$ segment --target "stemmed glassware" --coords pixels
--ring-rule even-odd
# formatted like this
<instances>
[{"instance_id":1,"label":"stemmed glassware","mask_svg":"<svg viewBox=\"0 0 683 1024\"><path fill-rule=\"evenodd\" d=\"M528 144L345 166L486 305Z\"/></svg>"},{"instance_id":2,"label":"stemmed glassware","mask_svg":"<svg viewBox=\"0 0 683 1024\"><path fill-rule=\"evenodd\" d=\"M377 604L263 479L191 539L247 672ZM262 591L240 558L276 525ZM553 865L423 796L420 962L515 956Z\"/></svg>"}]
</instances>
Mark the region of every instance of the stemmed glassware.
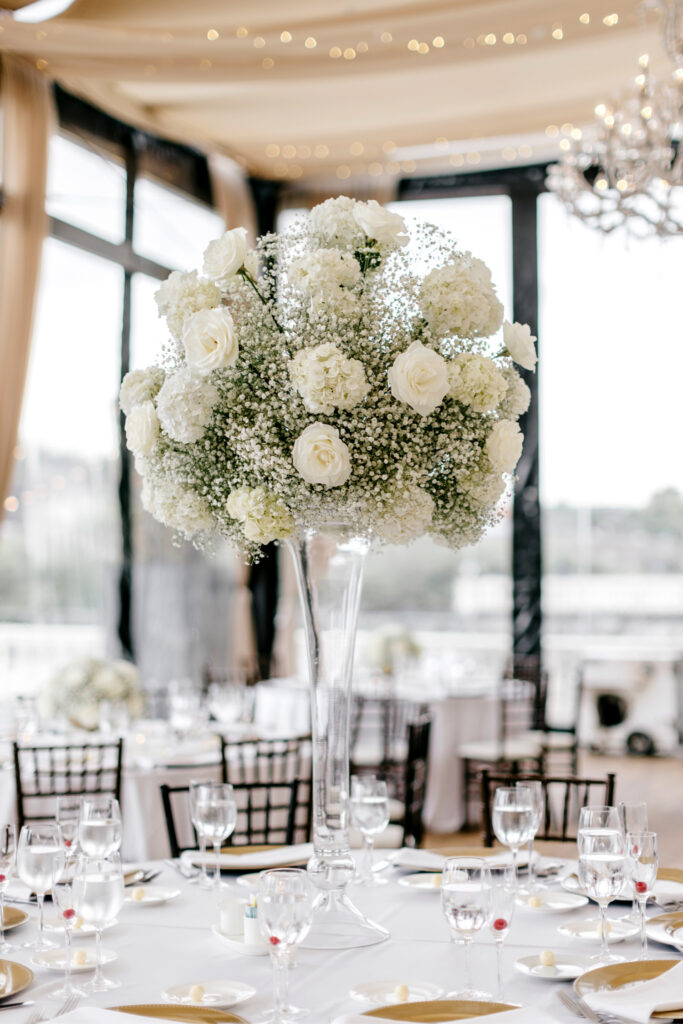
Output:
<instances>
[{"instance_id":1,"label":"stemmed glassware","mask_svg":"<svg viewBox=\"0 0 683 1024\"><path fill-rule=\"evenodd\" d=\"M120 849L122 836L121 814L118 800L112 796L104 794L93 794L82 799L78 831L80 849L87 857L105 859Z\"/></svg>"},{"instance_id":2,"label":"stemmed glassware","mask_svg":"<svg viewBox=\"0 0 683 1024\"><path fill-rule=\"evenodd\" d=\"M446 860L442 871L441 898L442 911L454 937L463 941L465 946L467 986L464 992L450 993L449 997L473 1000L490 998L489 994L474 990L472 982L470 950L475 934L483 928L490 919L493 899L491 872L483 859L476 858L457 857ZM517 877L511 872L512 878Z\"/></svg>"},{"instance_id":3,"label":"stemmed glassware","mask_svg":"<svg viewBox=\"0 0 683 1024\"><path fill-rule=\"evenodd\" d=\"M647 806L645 802L629 804L620 801L618 808L622 830L625 836L632 832L647 832L648 828ZM631 909L621 920L630 923L640 923L640 917L635 892Z\"/></svg>"},{"instance_id":4,"label":"stemmed glassware","mask_svg":"<svg viewBox=\"0 0 683 1024\"><path fill-rule=\"evenodd\" d=\"M580 809L578 831L578 835L602 835L608 833L619 832L623 833L622 824L617 807L601 805L599 806L585 806Z\"/></svg>"},{"instance_id":5,"label":"stemmed glassware","mask_svg":"<svg viewBox=\"0 0 683 1024\"><path fill-rule=\"evenodd\" d=\"M45 894L52 886L52 864L55 853L62 849L62 841L59 827L55 824L38 824L22 826L17 849L17 871L20 878L31 891L36 893L39 911L39 937L26 945L35 952L42 952L55 946L53 942L45 938L44 930L44 915L43 910Z\"/></svg>"},{"instance_id":6,"label":"stemmed glassware","mask_svg":"<svg viewBox=\"0 0 683 1024\"><path fill-rule=\"evenodd\" d=\"M68 859L75 857L78 847L78 837L82 798L65 795L57 797L57 807L55 820L60 829L64 846Z\"/></svg>"},{"instance_id":7,"label":"stemmed glassware","mask_svg":"<svg viewBox=\"0 0 683 1024\"><path fill-rule=\"evenodd\" d=\"M78 994L83 995L82 990L74 988L71 978L71 961L72 955L71 938L76 918L79 912L79 889L74 883L74 875L68 872L70 861L70 851L62 849L54 855L52 865L52 896L55 908L63 924L65 936L65 975L63 987L54 994L65 997Z\"/></svg>"},{"instance_id":8,"label":"stemmed glassware","mask_svg":"<svg viewBox=\"0 0 683 1024\"><path fill-rule=\"evenodd\" d=\"M386 781L378 779L373 775L364 775L351 777L351 795L350 804L351 824L362 833L364 842L363 867L359 873L358 884L366 886L373 886L385 884L387 880L376 875L373 871L373 854L374 838L386 828L389 822L389 805Z\"/></svg>"},{"instance_id":9,"label":"stemmed glassware","mask_svg":"<svg viewBox=\"0 0 683 1024\"><path fill-rule=\"evenodd\" d=\"M602 965L624 961L624 957L609 952L608 943L608 928L606 918L606 906L621 893L626 879L627 870L625 840L620 830L588 830L578 834L578 871L580 884L588 896L598 903L600 910L601 952L592 958Z\"/></svg>"},{"instance_id":10,"label":"stemmed glassware","mask_svg":"<svg viewBox=\"0 0 683 1024\"><path fill-rule=\"evenodd\" d=\"M511 865L498 872L492 872L492 902L489 926L493 936L496 948L497 972L497 999L502 1002L504 998L504 988L502 970L502 955L504 942L508 934L515 906L516 890L516 881L513 869Z\"/></svg>"},{"instance_id":11,"label":"stemmed glassware","mask_svg":"<svg viewBox=\"0 0 683 1024\"><path fill-rule=\"evenodd\" d=\"M217 889L220 885L220 861L221 843L233 833L237 817L237 809L232 786L226 783L207 782L196 786L195 802L192 820L199 835L213 844L216 861L216 866L213 884Z\"/></svg>"},{"instance_id":12,"label":"stemmed glassware","mask_svg":"<svg viewBox=\"0 0 683 1024\"><path fill-rule=\"evenodd\" d=\"M265 871L261 877L258 897L259 923L262 934L269 943L273 968L274 1000L274 1011L262 1018L276 1024L282 1024L292 1019L288 1010L288 973L291 949L304 939L310 930L312 919L312 895L306 871L295 867ZM305 1011L297 1010L296 1016L303 1016Z\"/></svg>"},{"instance_id":13,"label":"stemmed glassware","mask_svg":"<svg viewBox=\"0 0 683 1024\"><path fill-rule=\"evenodd\" d=\"M634 898L638 905L640 918L641 959L645 959L647 955L647 943L645 911L647 900L652 891L657 877L658 861L657 834L653 832L644 831L642 832L628 832L627 837L627 850L631 872L631 877L634 894Z\"/></svg>"},{"instance_id":14,"label":"stemmed glassware","mask_svg":"<svg viewBox=\"0 0 683 1024\"><path fill-rule=\"evenodd\" d=\"M494 833L497 839L511 850L515 881L517 878L517 861L519 849L534 837L534 814L532 794L527 785L521 783L514 787L499 787L495 792L492 813L492 824Z\"/></svg>"},{"instance_id":15,"label":"stemmed glassware","mask_svg":"<svg viewBox=\"0 0 683 1024\"><path fill-rule=\"evenodd\" d=\"M99 992L118 987L121 983L104 977L102 970L102 955L101 940L102 932L108 923L114 920L121 908L124 898L124 883L120 857L118 853L112 853L107 858L91 859L80 855L78 859L73 885L73 898L85 923L92 925L96 933L96 970L94 978L84 989L88 992Z\"/></svg>"},{"instance_id":16,"label":"stemmed glassware","mask_svg":"<svg viewBox=\"0 0 683 1024\"><path fill-rule=\"evenodd\" d=\"M522 783L517 783L516 788L528 789L531 795L533 813L530 834L528 842L528 892L534 892L537 886L534 867L533 852L534 839L541 826L545 809L545 800L542 782L538 780L527 780Z\"/></svg>"},{"instance_id":17,"label":"stemmed glassware","mask_svg":"<svg viewBox=\"0 0 683 1024\"><path fill-rule=\"evenodd\" d=\"M199 887L206 889L211 888L216 880L209 878L207 871L207 860L206 856L207 842L207 834L204 828L202 817L197 815L197 808L201 795L201 788L207 784L203 781L191 781L189 785L189 799L191 820L196 832L201 856L201 874L199 880Z\"/></svg>"},{"instance_id":18,"label":"stemmed glassware","mask_svg":"<svg viewBox=\"0 0 683 1024\"><path fill-rule=\"evenodd\" d=\"M16 827L12 824L1 824L0 829L0 954L6 953L14 947L6 941L4 930L4 899L15 860L16 854Z\"/></svg>"}]
</instances>

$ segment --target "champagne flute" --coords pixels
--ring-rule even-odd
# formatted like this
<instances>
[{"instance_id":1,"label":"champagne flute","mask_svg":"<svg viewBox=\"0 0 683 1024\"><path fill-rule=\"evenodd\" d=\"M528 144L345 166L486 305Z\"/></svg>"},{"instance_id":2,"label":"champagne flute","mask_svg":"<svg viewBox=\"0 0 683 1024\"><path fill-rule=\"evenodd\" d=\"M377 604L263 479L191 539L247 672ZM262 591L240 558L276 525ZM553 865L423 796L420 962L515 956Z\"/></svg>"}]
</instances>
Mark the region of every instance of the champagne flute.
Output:
<instances>
[{"instance_id":1,"label":"champagne flute","mask_svg":"<svg viewBox=\"0 0 683 1024\"><path fill-rule=\"evenodd\" d=\"M89 993L100 992L119 987L121 983L104 977L102 970L102 956L101 939L103 928L115 919L122 906L124 898L124 888L123 875L119 853L111 853L107 858L93 859L83 856L79 856L73 883L73 894L84 922L93 926L96 933L96 970L94 979L83 989Z\"/></svg>"},{"instance_id":2,"label":"champagne flute","mask_svg":"<svg viewBox=\"0 0 683 1024\"><path fill-rule=\"evenodd\" d=\"M199 799L201 795L201 788L207 784L203 781L191 781L189 785L189 799L191 820L197 834L198 841L201 857L201 872L199 883L201 888L207 889L213 887L213 880L209 878L207 871L207 860L206 856L207 842L207 836L202 823L201 819L197 814L197 807Z\"/></svg>"},{"instance_id":3,"label":"champagne flute","mask_svg":"<svg viewBox=\"0 0 683 1024\"><path fill-rule=\"evenodd\" d=\"M312 918L312 896L306 870L294 868L267 870L261 876L258 899L260 929L265 939L269 942L273 969L274 999L274 1010L262 1018L276 1024L283 1024L291 1019L286 1009L288 1004L288 973L291 950L306 937L310 929ZM305 1011L297 1010L296 1015L301 1017Z\"/></svg>"},{"instance_id":4,"label":"champagne flute","mask_svg":"<svg viewBox=\"0 0 683 1024\"><path fill-rule=\"evenodd\" d=\"M516 788L524 788L530 790L533 813L531 827L531 832L528 842L528 879L527 888L530 893L534 892L537 886L534 867L533 854L534 839L540 828L543 817L545 807L544 792L542 782L538 780L529 780L516 784Z\"/></svg>"},{"instance_id":5,"label":"champagne flute","mask_svg":"<svg viewBox=\"0 0 683 1024\"><path fill-rule=\"evenodd\" d=\"M36 893L39 911L39 937L26 945L35 952L42 952L57 945L45 937L43 908L45 895L52 885L52 863L55 853L62 849L62 841L59 827L55 824L38 824L22 826L17 849L17 871L20 878L31 891Z\"/></svg>"},{"instance_id":6,"label":"champagne flute","mask_svg":"<svg viewBox=\"0 0 683 1024\"><path fill-rule=\"evenodd\" d=\"M66 850L60 850L54 855L52 865L52 894L54 905L62 921L65 934L65 977L63 987L54 993L58 996L67 997L84 994L82 990L74 988L71 977L72 959L71 937L76 918L79 911L79 892L78 887L74 885L74 875L66 873L69 867L70 851Z\"/></svg>"},{"instance_id":7,"label":"champagne flute","mask_svg":"<svg viewBox=\"0 0 683 1024\"><path fill-rule=\"evenodd\" d=\"M473 990L470 949L475 935L490 920L492 903L492 882L490 870L483 859L462 857L447 859L442 870L441 899L442 911L454 937L464 941L465 949L467 985L465 991L449 994L449 998L457 998L470 1000L489 999L489 994ZM516 884L516 876L513 870L511 874Z\"/></svg>"},{"instance_id":8,"label":"champagne flute","mask_svg":"<svg viewBox=\"0 0 683 1024\"><path fill-rule=\"evenodd\" d=\"M195 808L193 820L198 833L213 843L216 861L216 868L214 878L214 887L220 887L220 861L221 843L234 831L237 815L237 809L231 784L208 782L197 786Z\"/></svg>"},{"instance_id":9,"label":"champagne flute","mask_svg":"<svg viewBox=\"0 0 683 1024\"><path fill-rule=\"evenodd\" d=\"M645 959L647 955L647 943L645 910L647 901L656 881L658 866L657 834L649 831L629 832L627 836L627 848L635 900L638 904L640 920L641 959Z\"/></svg>"},{"instance_id":10,"label":"champagne flute","mask_svg":"<svg viewBox=\"0 0 683 1024\"><path fill-rule=\"evenodd\" d=\"M515 880L517 876L517 859L519 849L533 837L534 812L531 790L521 782L514 787L500 787L495 791L492 815L492 826L497 839L504 845L511 849Z\"/></svg>"},{"instance_id":11,"label":"champagne flute","mask_svg":"<svg viewBox=\"0 0 683 1024\"><path fill-rule=\"evenodd\" d=\"M67 859L74 857L78 846L78 835L82 801L80 797L64 795L57 798L57 808L55 818L56 822L59 827L67 854Z\"/></svg>"},{"instance_id":12,"label":"champagne flute","mask_svg":"<svg viewBox=\"0 0 683 1024\"><path fill-rule=\"evenodd\" d=\"M648 832L647 806L645 802L630 804L620 802L618 806L621 825L624 835L635 832ZM631 910L621 920L631 923L640 923L640 918L637 900L634 892Z\"/></svg>"},{"instance_id":13,"label":"champagne flute","mask_svg":"<svg viewBox=\"0 0 683 1024\"><path fill-rule=\"evenodd\" d=\"M5 940L4 926L4 900L12 870L14 866L16 854L16 827L12 824L2 824L0 828L0 954L6 953L15 947Z\"/></svg>"},{"instance_id":14,"label":"champagne flute","mask_svg":"<svg viewBox=\"0 0 683 1024\"><path fill-rule=\"evenodd\" d=\"M497 998L500 1002L504 1001L504 988L502 970L502 954L504 941L507 937L514 910L516 893L516 885L513 867L509 865L499 872L492 872L492 904L489 924L494 940L496 948L497 972Z\"/></svg>"},{"instance_id":15,"label":"champagne flute","mask_svg":"<svg viewBox=\"0 0 683 1024\"><path fill-rule=\"evenodd\" d=\"M105 859L120 849L122 835L121 814L118 800L114 796L103 794L91 794L83 799L79 822L78 837L81 850L87 857Z\"/></svg>"},{"instance_id":16,"label":"champagne flute","mask_svg":"<svg viewBox=\"0 0 683 1024\"><path fill-rule=\"evenodd\" d=\"M598 903L600 910L601 950L594 958L600 965L621 962L625 958L609 952L608 943L606 913L607 905L621 893L625 882L627 869L625 840L621 831L601 830L579 834L578 841L579 859L578 864L579 882L588 896Z\"/></svg>"},{"instance_id":17,"label":"champagne flute","mask_svg":"<svg viewBox=\"0 0 683 1024\"><path fill-rule=\"evenodd\" d=\"M389 807L386 781L378 779L373 775L351 777L351 797L350 801L351 823L362 833L364 842L363 869L359 874L358 883L365 886L374 886L386 884L388 880L375 875L373 871L373 855L374 837L386 829L389 822Z\"/></svg>"}]
</instances>

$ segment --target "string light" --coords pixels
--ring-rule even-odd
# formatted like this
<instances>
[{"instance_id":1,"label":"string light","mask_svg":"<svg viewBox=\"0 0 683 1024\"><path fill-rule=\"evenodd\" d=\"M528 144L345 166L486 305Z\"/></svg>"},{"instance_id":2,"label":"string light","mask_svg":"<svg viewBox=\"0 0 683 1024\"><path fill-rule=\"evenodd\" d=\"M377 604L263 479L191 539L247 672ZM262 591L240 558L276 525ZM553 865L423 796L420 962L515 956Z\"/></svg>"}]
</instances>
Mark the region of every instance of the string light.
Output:
<instances>
[{"instance_id":1,"label":"string light","mask_svg":"<svg viewBox=\"0 0 683 1024\"><path fill-rule=\"evenodd\" d=\"M490 33L484 36L484 43L490 46L495 45L497 41L496 34Z\"/></svg>"},{"instance_id":2,"label":"string light","mask_svg":"<svg viewBox=\"0 0 683 1024\"><path fill-rule=\"evenodd\" d=\"M369 48L367 43L364 41L360 41L357 45L356 49L358 54L362 54L367 53Z\"/></svg>"},{"instance_id":3,"label":"string light","mask_svg":"<svg viewBox=\"0 0 683 1024\"><path fill-rule=\"evenodd\" d=\"M280 41L283 43L288 43L292 41L292 36L290 32L285 30L281 32L280 37Z\"/></svg>"},{"instance_id":4,"label":"string light","mask_svg":"<svg viewBox=\"0 0 683 1024\"><path fill-rule=\"evenodd\" d=\"M329 154L329 149L327 145L323 144L317 144L314 149L314 154L316 158L322 159L326 158Z\"/></svg>"},{"instance_id":5,"label":"string light","mask_svg":"<svg viewBox=\"0 0 683 1024\"><path fill-rule=\"evenodd\" d=\"M585 12L580 15L578 20L581 24L586 25L590 24L590 14L587 12Z\"/></svg>"},{"instance_id":6,"label":"string light","mask_svg":"<svg viewBox=\"0 0 683 1024\"><path fill-rule=\"evenodd\" d=\"M215 29L212 28L207 31L206 36L209 41L216 41L219 37L219 32Z\"/></svg>"},{"instance_id":7,"label":"string light","mask_svg":"<svg viewBox=\"0 0 683 1024\"><path fill-rule=\"evenodd\" d=\"M551 34L553 39L559 41L563 39L564 37L563 29L560 27L554 28Z\"/></svg>"},{"instance_id":8,"label":"string light","mask_svg":"<svg viewBox=\"0 0 683 1024\"><path fill-rule=\"evenodd\" d=\"M508 32L503 35L502 40L504 44L510 45L514 44L515 40L514 33Z\"/></svg>"},{"instance_id":9,"label":"string light","mask_svg":"<svg viewBox=\"0 0 683 1024\"><path fill-rule=\"evenodd\" d=\"M339 165L336 170L336 176L341 179L345 179L350 177L351 171L348 165Z\"/></svg>"},{"instance_id":10,"label":"string light","mask_svg":"<svg viewBox=\"0 0 683 1024\"><path fill-rule=\"evenodd\" d=\"M365 148L362 142L357 141L350 144L349 151L352 155L356 156L363 155Z\"/></svg>"},{"instance_id":11,"label":"string light","mask_svg":"<svg viewBox=\"0 0 683 1024\"><path fill-rule=\"evenodd\" d=\"M432 44L434 47L439 49L445 47L445 39L441 36L437 36L432 40Z\"/></svg>"},{"instance_id":12,"label":"string light","mask_svg":"<svg viewBox=\"0 0 683 1024\"><path fill-rule=\"evenodd\" d=\"M338 59L342 56L342 52L340 48L334 45L329 52L329 56L334 59Z\"/></svg>"},{"instance_id":13,"label":"string light","mask_svg":"<svg viewBox=\"0 0 683 1024\"><path fill-rule=\"evenodd\" d=\"M308 49L314 49L317 45L317 41L314 37L310 36L305 39L304 46Z\"/></svg>"},{"instance_id":14,"label":"string light","mask_svg":"<svg viewBox=\"0 0 683 1024\"><path fill-rule=\"evenodd\" d=\"M4 507L7 512L14 512L18 510L19 506L19 501L14 495L10 495L4 499Z\"/></svg>"},{"instance_id":15,"label":"string light","mask_svg":"<svg viewBox=\"0 0 683 1024\"><path fill-rule=\"evenodd\" d=\"M389 44L393 41L393 37L391 33L387 31L383 31L380 36L380 41L385 44Z\"/></svg>"},{"instance_id":16,"label":"string light","mask_svg":"<svg viewBox=\"0 0 683 1024\"><path fill-rule=\"evenodd\" d=\"M618 24L619 19L619 15L617 13L613 13L603 17L603 24L608 27L612 27Z\"/></svg>"},{"instance_id":17,"label":"string light","mask_svg":"<svg viewBox=\"0 0 683 1024\"><path fill-rule=\"evenodd\" d=\"M353 60L356 56L356 52L354 48L348 47L343 51L343 55L344 59L349 60Z\"/></svg>"},{"instance_id":18,"label":"string light","mask_svg":"<svg viewBox=\"0 0 683 1024\"><path fill-rule=\"evenodd\" d=\"M266 155L271 158L279 157L280 153L280 145L272 143L266 146L265 149Z\"/></svg>"},{"instance_id":19,"label":"string light","mask_svg":"<svg viewBox=\"0 0 683 1024\"><path fill-rule=\"evenodd\" d=\"M253 42L253 46L256 48L261 48L265 46L265 39L260 36L255 36Z\"/></svg>"},{"instance_id":20,"label":"string light","mask_svg":"<svg viewBox=\"0 0 683 1024\"><path fill-rule=\"evenodd\" d=\"M275 61L272 57L267 57L262 60L261 65L264 69L269 70L275 67Z\"/></svg>"},{"instance_id":21,"label":"string light","mask_svg":"<svg viewBox=\"0 0 683 1024\"><path fill-rule=\"evenodd\" d=\"M237 27L236 34L237 38L246 38L249 34L249 29L243 26Z\"/></svg>"},{"instance_id":22,"label":"string light","mask_svg":"<svg viewBox=\"0 0 683 1024\"><path fill-rule=\"evenodd\" d=\"M288 144L282 147L282 156L286 159L293 159L296 155L296 147L290 144Z\"/></svg>"}]
</instances>

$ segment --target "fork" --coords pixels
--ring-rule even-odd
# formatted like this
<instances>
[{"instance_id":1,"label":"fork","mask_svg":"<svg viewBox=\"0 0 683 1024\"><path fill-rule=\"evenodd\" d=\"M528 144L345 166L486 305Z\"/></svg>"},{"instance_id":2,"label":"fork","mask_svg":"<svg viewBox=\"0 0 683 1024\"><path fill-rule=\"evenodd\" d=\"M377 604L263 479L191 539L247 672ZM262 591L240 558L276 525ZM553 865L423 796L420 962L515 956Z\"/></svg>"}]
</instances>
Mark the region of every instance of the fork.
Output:
<instances>
[{"instance_id":1,"label":"fork","mask_svg":"<svg viewBox=\"0 0 683 1024\"><path fill-rule=\"evenodd\" d=\"M198 868L194 868L180 861L176 861L169 859L167 859L163 862L175 871L183 878L190 883L197 882L201 874L201 870Z\"/></svg>"},{"instance_id":2,"label":"fork","mask_svg":"<svg viewBox=\"0 0 683 1024\"><path fill-rule=\"evenodd\" d=\"M578 994L573 996L563 990L559 990L556 994L562 1003L576 1015L581 1016L591 1021L595 1024L640 1024L631 1018L602 1011L596 1013ZM672 1024L672 1018L657 1018L665 1024Z\"/></svg>"},{"instance_id":3,"label":"fork","mask_svg":"<svg viewBox=\"0 0 683 1024\"><path fill-rule=\"evenodd\" d=\"M78 994L72 992L65 1000L53 1016L56 1018L69 1012L75 1008L80 999ZM36 1024L47 1019L45 1015L45 1006L40 1006L29 1017L25 1024Z\"/></svg>"}]
</instances>

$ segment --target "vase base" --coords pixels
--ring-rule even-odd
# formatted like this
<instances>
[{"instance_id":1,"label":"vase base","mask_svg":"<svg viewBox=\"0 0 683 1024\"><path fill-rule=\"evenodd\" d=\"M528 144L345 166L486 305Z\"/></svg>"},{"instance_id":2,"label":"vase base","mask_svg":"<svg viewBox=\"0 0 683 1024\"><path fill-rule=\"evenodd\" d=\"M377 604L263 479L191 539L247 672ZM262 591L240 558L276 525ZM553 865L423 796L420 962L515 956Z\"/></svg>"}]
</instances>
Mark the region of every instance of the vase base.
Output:
<instances>
[{"instance_id":1,"label":"vase base","mask_svg":"<svg viewBox=\"0 0 683 1024\"><path fill-rule=\"evenodd\" d=\"M319 949L337 949L356 948L373 945L386 941L390 936L386 929L366 917L353 903L346 894L338 892L320 892L313 905L313 923L307 936L301 944L302 948Z\"/></svg>"}]
</instances>

